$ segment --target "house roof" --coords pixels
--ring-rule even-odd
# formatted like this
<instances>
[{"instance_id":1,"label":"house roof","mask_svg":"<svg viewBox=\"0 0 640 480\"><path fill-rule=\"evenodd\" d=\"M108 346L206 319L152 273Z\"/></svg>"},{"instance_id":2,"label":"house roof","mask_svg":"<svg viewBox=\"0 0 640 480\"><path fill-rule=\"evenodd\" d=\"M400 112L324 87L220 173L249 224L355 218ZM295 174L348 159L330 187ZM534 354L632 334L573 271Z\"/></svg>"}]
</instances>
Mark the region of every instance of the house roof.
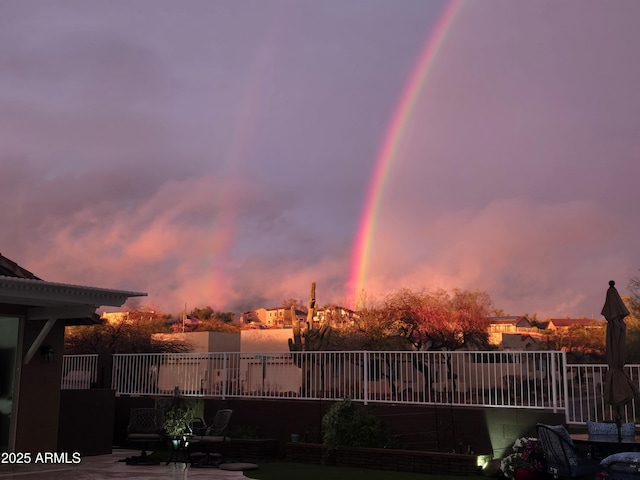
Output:
<instances>
[{"instance_id":1,"label":"house roof","mask_svg":"<svg viewBox=\"0 0 640 480\"><path fill-rule=\"evenodd\" d=\"M555 319L550 319L547 321L558 327L569 327L574 325L587 326L601 326L607 323L603 320L599 320L580 318L575 319L569 318L559 318Z\"/></svg>"},{"instance_id":2,"label":"house roof","mask_svg":"<svg viewBox=\"0 0 640 480\"><path fill-rule=\"evenodd\" d=\"M146 296L146 293L125 291L50 282L44 281L5 257L0 256L0 307L14 306L20 309L20 315L27 321L45 320L46 321L35 338L30 344L24 357L24 363L28 364L35 354L45 338L57 322L62 322L66 325L88 325L100 323L100 319L96 313L96 309L102 306L122 306L128 298L136 296Z\"/></svg>"},{"instance_id":3,"label":"house roof","mask_svg":"<svg viewBox=\"0 0 640 480\"><path fill-rule=\"evenodd\" d=\"M28 278L37 280L41 280L29 271L20 266L16 263L5 257L0 254L0 275L21 278Z\"/></svg>"},{"instance_id":4,"label":"house roof","mask_svg":"<svg viewBox=\"0 0 640 480\"><path fill-rule=\"evenodd\" d=\"M281 307L267 308L264 310L269 311L278 311L282 310L290 312L291 308L292 307L288 307L282 306ZM296 316L297 315L307 315L307 313L298 309L295 309ZM258 310L260 309L255 309Z\"/></svg>"},{"instance_id":5,"label":"house roof","mask_svg":"<svg viewBox=\"0 0 640 480\"><path fill-rule=\"evenodd\" d=\"M492 316L487 318L490 324L497 325L504 325L527 326L531 327L531 323L526 316Z\"/></svg>"},{"instance_id":6,"label":"house roof","mask_svg":"<svg viewBox=\"0 0 640 480\"><path fill-rule=\"evenodd\" d=\"M27 318L31 320L55 318L65 320L68 325L88 324L100 322L95 312L97 308L103 306L122 306L128 298L147 295L146 293L93 287L44 281L12 261L0 255L0 304L21 306L28 307Z\"/></svg>"},{"instance_id":7,"label":"house roof","mask_svg":"<svg viewBox=\"0 0 640 480\"><path fill-rule=\"evenodd\" d=\"M491 316L486 318L492 323L512 323L516 322L522 318L524 317L522 316Z\"/></svg>"},{"instance_id":8,"label":"house roof","mask_svg":"<svg viewBox=\"0 0 640 480\"><path fill-rule=\"evenodd\" d=\"M510 349L521 350L529 348L540 348L542 344L539 340L527 334L502 334L502 345L504 349Z\"/></svg>"},{"instance_id":9,"label":"house roof","mask_svg":"<svg viewBox=\"0 0 640 480\"><path fill-rule=\"evenodd\" d=\"M0 303L25 305L45 307L76 304L100 306L121 306L129 297L146 296L146 293L101 288L69 284L49 282L34 279L0 276Z\"/></svg>"}]
</instances>

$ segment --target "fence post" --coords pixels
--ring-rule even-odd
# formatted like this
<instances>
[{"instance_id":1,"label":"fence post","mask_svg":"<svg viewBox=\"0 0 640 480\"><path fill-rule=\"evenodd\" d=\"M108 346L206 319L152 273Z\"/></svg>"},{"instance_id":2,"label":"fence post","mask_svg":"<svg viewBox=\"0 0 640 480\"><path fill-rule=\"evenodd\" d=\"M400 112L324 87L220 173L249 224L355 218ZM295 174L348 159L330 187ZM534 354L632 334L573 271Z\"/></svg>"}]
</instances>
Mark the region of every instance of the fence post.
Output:
<instances>
[{"instance_id":1,"label":"fence post","mask_svg":"<svg viewBox=\"0 0 640 480\"><path fill-rule=\"evenodd\" d=\"M119 360L118 354L112 354L111 377L111 387L115 392L115 396L119 396L120 394L118 386L119 377L116 373Z\"/></svg>"},{"instance_id":2,"label":"fence post","mask_svg":"<svg viewBox=\"0 0 640 480\"><path fill-rule=\"evenodd\" d=\"M228 362L228 353L225 352L223 355L222 376L222 399L224 400L226 399L227 389Z\"/></svg>"},{"instance_id":3,"label":"fence post","mask_svg":"<svg viewBox=\"0 0 640 480\"><path fill-rule=\"evenodd\" d=\"M558 403L557 394L557 379L556 356L556 352L550 352L550 357L551 363L550 367L551 377L551 390L552 396L551 400L554 413L557 413L557 407Z\"/></svg>"},{"instance_id":4,"label":"fence post","mask_svg":"<svg viewBox=\"0 0 640 480\"><path fill-rule=\"evenodd\" d=\"M364 389L364 404L367 405L369 398L369 352L365 350L364 355L363 383Z\"/></svg>"},{"instance_id":5,"label":"fence post","mask_svg":"<svg viewBox=\"0 0 640 480\"><path fill-rule=\"evenodd\" d=\"M569 412L568 375L567 359L566 355L566 351L561 351L561 360L564 366L563 371L563 391L564 401L565 415L565 419L568 423L570 412Z\"/></svg>"}]
</instances>

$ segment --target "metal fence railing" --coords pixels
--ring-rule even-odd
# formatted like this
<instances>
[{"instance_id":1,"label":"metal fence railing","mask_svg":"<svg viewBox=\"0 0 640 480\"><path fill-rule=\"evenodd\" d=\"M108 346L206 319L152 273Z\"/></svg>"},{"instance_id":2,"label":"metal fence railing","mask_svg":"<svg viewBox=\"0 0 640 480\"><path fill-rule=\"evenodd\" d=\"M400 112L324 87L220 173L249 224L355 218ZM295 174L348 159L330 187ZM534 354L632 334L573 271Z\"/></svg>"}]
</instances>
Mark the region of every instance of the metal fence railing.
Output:
<instances>
[{"instance_id":1,"label":"metal fence railing","mask_svg":"<svg viewBox=\"0 0 640 480\"><path fill-rule=\"evenodd\" d=\"M112 386L117 395L161 396L174 394L177 389L183 396L266 398L339 399L347 396L357 401L376 402L494 406L565 409L565 352L407 352L403 351L373 352L368 351L324 352L248 352L113 355Z\"/></svg>"},{"instance_id":2,"label":"metal fence railing","mask_svg":"<svg viewBox=\"0 0 640 480\"><path fill-rule=\"evenodd\" d=\"M566 415L568 423L582 423L587 420L598 421L615 419L617 414L611 406L604 403L604 388L608 366L604 364L570 364L566 366L568 382L568 400ZM640 423L639 413L636 408L636 401L634 400L620 409L623 422L629 422ZM640 365L626 365L624 369L636 386L640 389Z\"/></svg>"},{"instance_id":3,"label":"metal fence railing","mask_svg":"<svg viewBox=\"0 0 640 480\"><path fill-rule=\"evenodd\" d=\"M61 389L89 389L92 383L96 383L97 377L98 354L86 354L84 355L64 355L63 358L62 372Z\"/></svg>"},{"instance_id":4,"label":"metal fence railing","mask_svg":"<svg viewBox=\"0 0 640 480\"><path fill-rule=\"evenodd\" d=\"M219 398L284 398L337 400L346 397L362 402L376 402L546 409L564 411L567 423L578 424L588 420L601 421L616 418L613 409L604 403L604 384L608 367L604 364L566 364L566 353L557 351L507 352L458 351L454 352L359 351L323 352L248 352L145 354L114 354L111 384L117 395L154 396L171 396L177 391L184 396ZM90 388L97 376L97 355L66 355L63 361L62 389ZM639 412L634 401L621 409L623 421L640 424ZM640 365L628 365L624 368L640 390Z\"/></svg>"}]
</instances>

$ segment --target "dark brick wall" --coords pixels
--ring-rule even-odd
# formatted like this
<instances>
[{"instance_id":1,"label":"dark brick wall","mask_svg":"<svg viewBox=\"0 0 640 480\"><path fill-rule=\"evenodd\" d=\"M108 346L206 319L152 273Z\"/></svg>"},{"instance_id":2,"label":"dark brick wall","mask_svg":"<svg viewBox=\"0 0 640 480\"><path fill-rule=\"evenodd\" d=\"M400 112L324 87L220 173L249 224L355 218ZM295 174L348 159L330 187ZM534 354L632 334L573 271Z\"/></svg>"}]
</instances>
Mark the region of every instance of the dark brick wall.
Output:
<instances>
[{"instance_id":1,"label":"dark brick wall","mask_svg":"<svg viewBox=\"0 0 640 480\"><path fill-rule=\"evenodd\" d=\"M476 455L431 452L391 449L377 449L347 448L339 449L329 455L325 455L324 448L318 444L290 443L286 445L286 460L294 462L319 464L323 462L330 465L398 471L431 473L436 472L449 475L473 475L479 473Z\"/></svg>"},{"instance_id":2,"label":"dark brick wall","mask_svg":"<svg viewBox=\"0 0 640 480\"><path fill-rule=\"evenodd\" d=\"M559 424L564 422L564 414L538 410L436 406L371 404L370 406L396 438L398 447L402 449L463 454L471 450L474 454L489 455L500 458L518 436L535 434L535 424L539 422ZM232 408L234 413L229 426L230 431L253 429L262 438L276 439L278 443L278 456L284 458L286 444L290 442L292 433L298 434L302 443L322 443L321 421L324 414L334 402L324 401L227 399L223 400L206 399L205 404L205 421L210 422L219 408ZM154 406L154 400L130 397L118 397L116 402L114 432L114 445L124 445L129 410L136 406Z\"/></svg>"}]
</instances>

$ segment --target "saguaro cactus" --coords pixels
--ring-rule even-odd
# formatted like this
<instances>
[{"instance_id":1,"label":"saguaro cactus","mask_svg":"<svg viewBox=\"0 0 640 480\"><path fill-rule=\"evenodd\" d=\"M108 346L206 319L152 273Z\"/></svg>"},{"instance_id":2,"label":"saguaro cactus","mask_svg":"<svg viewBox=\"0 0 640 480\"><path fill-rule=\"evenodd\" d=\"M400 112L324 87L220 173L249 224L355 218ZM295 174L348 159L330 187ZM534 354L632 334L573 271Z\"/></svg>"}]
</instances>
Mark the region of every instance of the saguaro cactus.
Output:
<instances>
[{"instance_id":1,"label":"saguaro cactus","mask_svg":"<svg viewBox=\"0 0 640 480\"><path fill-rule=\"evenodd\" d=\"M309 310L307 313L307 321L301 325L296 319L296 310L294 306L291 307L291 315L293 326L293 339L289 338L289 350L293 352L308 352L321 350L325 350L329 339L329 324L324 320L316 331L312 328L313 322L316 312L316 285L314 281L311 285L311 295L309 299Z\"/></svg>"},{"instance_id":2,"label":"saguaro cactus","mask_svg":"<svg viewBox=\"0 0 640 480\"><path fill-rule=\"evenodd\" d=\"M291 312L293 327L293 339L288 340L290 351L313 351L324 350L328 342L329 335L329 327L327 323L323 321L318 330L312 330L313 320L316 313L315 282L312 282L310 295L309 306L306 325L301 326L300 322L296 321L295 308L293 305L291 308Z\"/></svg>"},{"instance_id":3,"label":"saguaro cactus","mask_svg":"<svg viewBox=\"0 0 640 480\"><path fill-rule=\"evenodd\" d=\"M292 352L305 352L324 350L328 342L329 336L329 325L324 321L317 330L312 329L313 321L316 311L315 282L312 282L311 288L308 313L306 324L293 320L293 339L288 339L289 347ZM302 386L302 394L311 390L311 371L316 365L318 361L317 356L297 355L293 355L294 361L302 370L303 381ZM324 385L324 370L321 365L320 371L321 383L321 390ZM291 306L291 312L292 318L296 319L294 306Z\"/></svg>"},{"instance_id":4,"label":"saguaro cactus","mask_svg":"<svg viewBox=\"0 0 640 480\"><path fill-rule=\"evenodd\" d=\"M290 351L303 351L303 343L302 334L299 321L297 321L295 306L290 306L292 322L293 334L293 339L288 339L289 347Z\"/></svg>"},{"instance_id":5,"label":"saguaro cactus","mask_svg":"<svg viewBox=\"0 0 640 480\"><path fill-rule=\"evenodd\" d=\"M313 319L315 315L316 311L316 301L315 294L316 286L315 282L312 282L311 285L310 298L308 306L307 323L308 327L313 324Z\"/></svg>"}]
</instances>

